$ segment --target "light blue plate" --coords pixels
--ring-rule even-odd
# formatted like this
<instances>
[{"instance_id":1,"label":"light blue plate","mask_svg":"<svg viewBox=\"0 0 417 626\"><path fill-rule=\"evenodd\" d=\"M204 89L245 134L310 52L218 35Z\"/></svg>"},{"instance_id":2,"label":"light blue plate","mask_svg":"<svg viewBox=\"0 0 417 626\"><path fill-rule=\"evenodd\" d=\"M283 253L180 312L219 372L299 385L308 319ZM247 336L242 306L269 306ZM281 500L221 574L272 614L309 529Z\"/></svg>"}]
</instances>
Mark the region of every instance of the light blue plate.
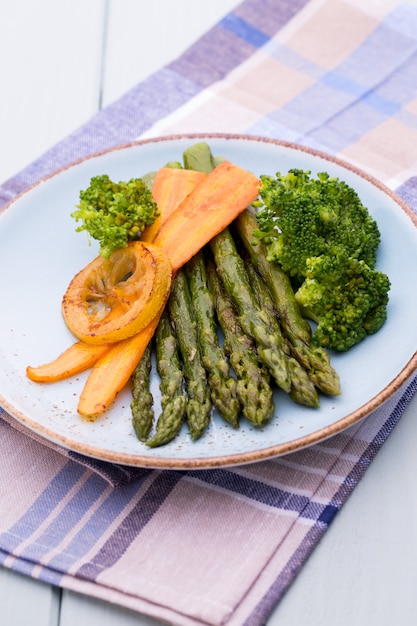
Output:
<instances>
[{"instance_id":1,"label":"light blue plate","mask_svg":"<svg viewBox=\"0 0 417 626\"><path fill-rule=\"evenodd\" d=\"M182 469L235 465L278 456L309 446L341 431L363 418L389 398L417 367L417 289L417 223L414 216L392 192L362 172L331 157L295 146L261 138L218 135L193 135L140 142L112 150L74 164L39 183L10 203L0 215L0 283L2 291L0 314L0 403L15 419L45 438L86 455L127 465ZM169 160L181 160L183 149L202 139L206 140L215 155L220 155L259 175L286 171L292 167L329 172L353 186L378 223L382 237L377 267L389 275L392 283L387 321L382 329L347 353L332 356L332 363L341 378L342 395L338 397L322 397L320 410L307 409L294 404L281 391L275 393L276 415L265 428L258 430L242 419L240 430L234 430L215 413L206 434L197 442L192 442L185 427L178 438L167 446L152 450L136 439L131 423L129 388L121 393L107 414L93 423L82 420L77 412L77 401L87 374L49 385L34 383L26 378L26 365L37 365L50 361L74 341L61 318L61 299L72 277L98 253L97 245L89 245L86 234L75 233L75 222L70 216L79 199L79 190L87 187L92 176L107 173L114 180L126 180L157 169ZM154 374L153 387L156 413L160 402L157 378Z\"/></svg>"}]
</instances>

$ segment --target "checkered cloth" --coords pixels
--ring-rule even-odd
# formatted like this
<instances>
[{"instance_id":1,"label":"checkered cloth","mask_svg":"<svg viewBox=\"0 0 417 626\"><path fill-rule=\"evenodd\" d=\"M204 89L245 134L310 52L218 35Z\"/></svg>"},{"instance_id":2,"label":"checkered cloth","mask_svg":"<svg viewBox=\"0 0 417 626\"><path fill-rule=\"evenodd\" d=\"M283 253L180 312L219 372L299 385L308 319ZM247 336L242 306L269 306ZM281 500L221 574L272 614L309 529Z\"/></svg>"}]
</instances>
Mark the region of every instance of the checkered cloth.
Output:
<instances>
[{"instance_id":1,"label":"checkered cloth","mask_svg":"<svg viewBox=\"0 0 417 626\"><path fill-rule=\"evenodd\" d=\"M285 592L395 426L416 390L417 380L412 376L387 402L360 423L322 443L284 457L241 467L179 472L128 468L89 459L45 443L23 430L3 410L0 415L0 562L5 566L53 584L111 601L182 626L202 624L235 626L263 624ZM85 155L139 138L187 132L231 132L265 136L292 141L336 155L370 173L399 194L415 210L417 205L417 102L417 5L394 0L365 3L355 0L246 0L179 58L147 79L0 187L0 200L4 204L45 175Z\"/></svg>"}]
</instances>

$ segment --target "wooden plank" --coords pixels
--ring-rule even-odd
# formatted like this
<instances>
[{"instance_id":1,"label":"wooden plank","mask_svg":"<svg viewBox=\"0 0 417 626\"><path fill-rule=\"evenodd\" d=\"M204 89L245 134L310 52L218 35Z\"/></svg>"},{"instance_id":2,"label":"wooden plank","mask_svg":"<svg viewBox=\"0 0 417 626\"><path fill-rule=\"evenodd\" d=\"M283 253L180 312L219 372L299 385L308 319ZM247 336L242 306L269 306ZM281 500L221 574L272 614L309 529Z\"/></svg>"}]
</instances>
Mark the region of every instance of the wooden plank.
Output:
<instances>
[{"instance_id":1,"label":"wooden plank","mask_svg":"<svg viewBox=\"0 0 417 626\"><path fill-rule=\"evenodd\" d=\"M60 598L60 590L49 585L7 569L0 568L0 623L6 626L47 626L58 626L59 622Z\"/></svg>"},{"instance_id":2,"label":"wooden plank","mask_svg":"<svg viewBox=\"0 0 417 626\"><path fill-rule=\"evenodd\" d=\"M0 16L0 51L2 82L2 94L0 100L0 182L6 180L88 119L97 110L100 96L101 65L105 8L105 0L39 0L33 3L26 0L6 0L1 3Z\"/></svg>"}]
</instances>

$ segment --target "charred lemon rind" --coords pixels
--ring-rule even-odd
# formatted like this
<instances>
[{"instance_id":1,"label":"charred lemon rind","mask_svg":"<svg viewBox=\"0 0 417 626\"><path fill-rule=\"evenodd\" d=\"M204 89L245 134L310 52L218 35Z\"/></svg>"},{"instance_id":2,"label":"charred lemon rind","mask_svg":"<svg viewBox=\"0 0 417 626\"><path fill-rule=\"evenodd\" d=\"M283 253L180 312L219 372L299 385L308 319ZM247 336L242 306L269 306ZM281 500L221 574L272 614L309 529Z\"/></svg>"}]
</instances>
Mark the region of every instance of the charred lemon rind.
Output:
<instances>
[{"instance_id":1,"label":"charred lemon rind","mask_svg":"<svg viewBox=\"0 0 417 626\"><path fill-rule=\"evenodd\" d=\"M172 268L168 257L160 247L148 242L137 241L130 243L125 247L115 250L108 259L98 256L75 276L67 288L62 301L62 312L67 328L81 341L93 345L110 344L134 336L146 327L164 307L170 292L172 283Z\"/></svg>"}]
</instances>

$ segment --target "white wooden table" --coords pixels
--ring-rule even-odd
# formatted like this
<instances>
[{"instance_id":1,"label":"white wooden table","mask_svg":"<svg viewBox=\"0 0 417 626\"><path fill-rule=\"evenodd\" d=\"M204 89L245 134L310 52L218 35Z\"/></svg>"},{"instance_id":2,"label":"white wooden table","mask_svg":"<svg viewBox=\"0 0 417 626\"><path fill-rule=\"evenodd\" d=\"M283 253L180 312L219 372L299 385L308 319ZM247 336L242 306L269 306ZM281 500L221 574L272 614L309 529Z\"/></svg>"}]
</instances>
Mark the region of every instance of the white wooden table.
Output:
<instances>
[{"instance_id":1,"label":"white wooden table","mask_svg":"<svg viewBox=\"0 0 417 626\"><path fill-rule=\"evenodd\" d=\"M6 180L135 84L176 57L239 2L235 0L174 0L66 0L0 0L0 53L1 75L0 120L0 181ZM268 622L272 626L348 626L377 625L414 626L417 621L417 397L410 405L393 433L340 513L294 584ZM73 625L108 626L157 625L154 620L105 603L65 591L0 568L0 624L7 626L67 626Z\"/></svg>"}]
</instances>

